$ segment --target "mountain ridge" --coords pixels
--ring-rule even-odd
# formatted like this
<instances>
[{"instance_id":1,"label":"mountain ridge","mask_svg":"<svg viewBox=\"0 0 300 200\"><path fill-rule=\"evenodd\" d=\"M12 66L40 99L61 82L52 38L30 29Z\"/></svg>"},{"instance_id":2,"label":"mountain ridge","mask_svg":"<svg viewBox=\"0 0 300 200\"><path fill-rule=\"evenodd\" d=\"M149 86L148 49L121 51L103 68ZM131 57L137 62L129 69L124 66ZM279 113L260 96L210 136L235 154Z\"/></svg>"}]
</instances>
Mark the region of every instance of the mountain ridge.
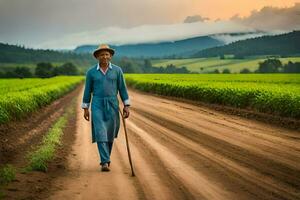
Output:
<instances>
[{"instance_id":1,"label":"mountain ridge","mask_svg":"<svg viewBox=\"0 0 300 200\"><path fill-rule=\"evenodd\" d=\"M294 30L294 31L286 33L275 35L267 35L255 38L251 38L239 41L236 41L229 44L223 46L210 48L201 50L193 55L192 57L214 57L218 56L229 55L229 54L234 55L238 57L248 56L271 55L279 55L283 56L294 55L300 54L300 30Z\"/></svg>"}]
</instances>

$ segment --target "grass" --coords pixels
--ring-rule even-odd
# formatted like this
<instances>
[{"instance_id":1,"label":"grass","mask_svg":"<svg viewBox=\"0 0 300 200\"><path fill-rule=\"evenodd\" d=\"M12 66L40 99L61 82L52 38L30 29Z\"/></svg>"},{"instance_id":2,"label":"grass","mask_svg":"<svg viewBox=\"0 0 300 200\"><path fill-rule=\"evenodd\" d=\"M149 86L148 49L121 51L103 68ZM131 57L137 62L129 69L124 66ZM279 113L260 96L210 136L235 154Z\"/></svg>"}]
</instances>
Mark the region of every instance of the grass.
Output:
<instances>
[{"instance_id":1,"label":"grass","mask_svg":"<svg viewBox=\"0 0 300 200\"><path fill-rule=\"evenodd\" d=\"M16 173L16 169L11 165L8 164L6 165L0 169L0 184L7 184L12 181L15 180ZM1 197L1 193L0 195Z\"/></svg>"},{"instance_id":2,"label":"grass","mask_svg":"<svg viewBox=\"0 0 300 200\"><path fill-rule=\"evenodd\" d=\"M47 172L47 162L51 160L53 158L56 147L56 146L61 144L60 141L61 137L63 133L62 130L65 125L66 121L66 117L61 117L54 125L43 140L42 144L37 150L30 154L29 155L29 162L30 170L35 170Z\"/></svg>"},{"instance_id":3,"label":"grass","mask_svg":"<svg viewBox=\"0 0 300 200\"><path fill-rule=\"evenodd\" d=\"M258 69L259 63L263 61L267 58L257 57L251 57L243 59L237 59L227 58L222 60L217 57L213 57L215 58L204 58L182 59L168 59L152 60L152 62L153 66L157 67L161 66L165 67L170 64L172 64L176 66L176 67L180 67L185 66L189 70L193 72L204 73L212 72L213 71L217 69L222 72L225 68L229 69L232 73L239 73L242 69L246 68L250 70L250 71L254 71ZM288 61L296 62L300 62L300 57L290 57L288 58L279 58L283 64L284 64L288 63Z\"/></svg>"},{"instance_id":4,"label":"grass","mask_svg":"<svg viewBox=\"0 0 300 200\"><path fill-rule=\"evenodd\" d=\"M60 145L61 145L61 138L63 134L63 130L67 122L68 117L75 112L72 106L70 106L65 114L56 121L56 122L44 137L42 142L40 146L34 151L28 154L27 157L29 161L29 165L26 169L29 171L35 170L40 171L46 172L48 168L48 162L54 158L56 148Z\"/></svg>"}]
</instances>

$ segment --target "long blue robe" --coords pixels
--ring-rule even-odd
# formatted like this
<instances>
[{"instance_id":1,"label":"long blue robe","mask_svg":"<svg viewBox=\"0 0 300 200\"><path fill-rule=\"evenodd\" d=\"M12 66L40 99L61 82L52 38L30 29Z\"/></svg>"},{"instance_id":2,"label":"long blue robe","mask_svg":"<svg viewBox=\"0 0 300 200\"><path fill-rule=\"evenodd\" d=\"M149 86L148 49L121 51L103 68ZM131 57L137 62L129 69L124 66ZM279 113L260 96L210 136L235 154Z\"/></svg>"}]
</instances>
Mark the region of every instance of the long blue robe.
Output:
<instances>
[{"instance_id":1,"label":"long blue robe","mask_svg":"<svg viewBox=\"0 0 300 200\"><path fill-rule=\"evenodd\" d=\"M112 142L116 138L117 138L120 126L120 119L118 111L119 105L117 96L119 92L121 98L123 102L129 101L128 93L123 75L121 68L115 65L110 63L109 67L104 75L100 70L97 70L97 65L89 69L86 74L85 87L83 98L83 104L89 105L92 96L91 110L92 142Z\"/></svg>"}]
</instances>

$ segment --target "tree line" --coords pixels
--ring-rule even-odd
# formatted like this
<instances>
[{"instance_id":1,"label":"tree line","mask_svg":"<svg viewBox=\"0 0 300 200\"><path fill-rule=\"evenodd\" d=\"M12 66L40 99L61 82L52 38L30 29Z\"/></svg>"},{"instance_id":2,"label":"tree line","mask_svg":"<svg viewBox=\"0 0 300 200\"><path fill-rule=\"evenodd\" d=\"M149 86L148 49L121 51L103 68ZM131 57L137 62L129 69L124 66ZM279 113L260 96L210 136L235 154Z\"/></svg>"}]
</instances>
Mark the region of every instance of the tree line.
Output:
<instances>
[{"instance_id":1,"label":"tree line","mask_svg":"<svg viewBox=\"0 0 300 200\"><path fill-rule=\"evenodd\" d=\"M48 50L36 49L26 48L23 46L12 45L1 43L0 44L0 62L3 63L28 63L51 62L71 62L77 64L84 63L91 64L95 61L91 54L80 54L69 51L61 52L63 51Z\"/></svg>"},{"instance_id":2,"label":"tree line","mask_svg":"<svg viewBox=\"0 0 300 200\"><path fill-rule=\"evenodd\" d=\"M152 64L150 59L146 59L140 60L136 59L132 59L125 57L115 61L116 64L121 67L124 73L161 73L159 74L166 73L170 74L173 73L182 73L186 74L187 73L191 73L185 66L179 67L174 66L176 65L170 64L165 67L159 66L161 67L154 67Z\"/></svg>"},{"instance_id":3,"label":"tree line","mask_svg":"<svg viewBox=\"0 0 300 200\"><path fill-rule=\"evenodd\" d=\"M22 66L14 68L12 71L0 72L0 77L3 78L30 78L34 77L45 78L49 78L54 76L63 75L79 75L79 71L77 67L72 63L68 62L56 67L55 67L50 63L46 62L37 63L35 70L32 72L29 67Z\"/></svg>"},{"instance_id":4,"label":"tree line","mask_svg":"<svg viewBox=\"0 0 300 200\"><path fill-rule=\"evenodd\" d=\"M259 62L259 66L258 69L252 72L247 68L242 69L240 72L241 74L250 73L300 73L300 62L295 62L289 61L288 63L284 64L278 59L274 58L270 58L263 61L264 62ZM232 72L228 69L224 69L221 71L217 69L211 72L212 73L221 73L228 74Z\"/></svg>"},{"instance_id":5,"label":"tree line","mask_svg":"<svg viewBox=\"0 0 300 200\"><path fill-rule=\"evenodd\" d=\"M32 77L47 78L60 75L80 75L78 68L74 64L69 62L65 63L60 66L54 66L50 63L46 62L42 62L37 64L33 73L29 67L17 67L12 70L8 70L5 72L0 72L0 78L28 78ZM191 73L186 67L177 67L171 63L165 67L154 67L149 59L141 60L131 59L124 57L126 58L119 59L114 62L121 67L124 73L157 73L161 74L166 73L170 74L175 73L180 74L180 73L184 74ZM239 73L300 73L300 62L293 62L289 61L288 63L284 64L277 58L269 58L264 61L259 63L258 69L254 71L251 71L247 68L242 69ZM217 69L208 73L217 73L230 74L231 70L226 68L222 70Z\"/></svg>"},{"instance_id":6,"label":"tree line","mask_svg":"<svg viewBox=\"0 0 300 200\"><path fill-rule=\"evenodd\" d=\"M300 62L293 62L289 61L288 63L283 65L281 61L278 59L274 58L272 59L268 59L264 61L259 63L259 68L254 72L261 73L300 73Z\"/></svg>"},{"instance_id":7,"label":"tree line","mask_svg":"<svg viewBox=\"0 0 300 200\"><path fill-rule=\"evenodd\" d=\"M170 64L165 67L154 67L152 64L150 59L139 60L137 59L131 59L125 57L115 61L115 63L121 67L124 73L196 73L190 71L184 66L180 67L176 67L174 64ZM239 73L296 73L300 73L300 62L294 62L290 61L284 65L278 58L269 58L260 63L259 61L259 66L257 70L251 71L247 68L242 69ZM227 68L221 70L217 69L213 71L207 73L219 73L228 74L233 73Z\"/></svg>"}]
</instances>

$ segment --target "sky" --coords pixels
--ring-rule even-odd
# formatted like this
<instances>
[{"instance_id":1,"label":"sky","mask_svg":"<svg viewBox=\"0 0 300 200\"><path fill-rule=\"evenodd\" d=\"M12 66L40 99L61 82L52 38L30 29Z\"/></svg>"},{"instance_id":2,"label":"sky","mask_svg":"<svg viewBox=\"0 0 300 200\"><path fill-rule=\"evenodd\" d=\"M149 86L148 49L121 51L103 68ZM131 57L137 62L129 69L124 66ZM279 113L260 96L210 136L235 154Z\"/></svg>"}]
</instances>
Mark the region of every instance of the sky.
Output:
<instances>
[{"instance_id":1,"label":"sky","mask_svg":"<svg viewBox=\"0 0 300 200\"><path fill-rule=\"evenodd\" d=\"M149 42L172 41L197 36L230 32L240 32L263 31L273 33L287 32L300 29L300 0L205 0L92 0L0 0L0 42L21 45L32 48L55 49L71 49L83 44L94 44L107 43L116 45Z\"/></svg>"}]
</instances>

